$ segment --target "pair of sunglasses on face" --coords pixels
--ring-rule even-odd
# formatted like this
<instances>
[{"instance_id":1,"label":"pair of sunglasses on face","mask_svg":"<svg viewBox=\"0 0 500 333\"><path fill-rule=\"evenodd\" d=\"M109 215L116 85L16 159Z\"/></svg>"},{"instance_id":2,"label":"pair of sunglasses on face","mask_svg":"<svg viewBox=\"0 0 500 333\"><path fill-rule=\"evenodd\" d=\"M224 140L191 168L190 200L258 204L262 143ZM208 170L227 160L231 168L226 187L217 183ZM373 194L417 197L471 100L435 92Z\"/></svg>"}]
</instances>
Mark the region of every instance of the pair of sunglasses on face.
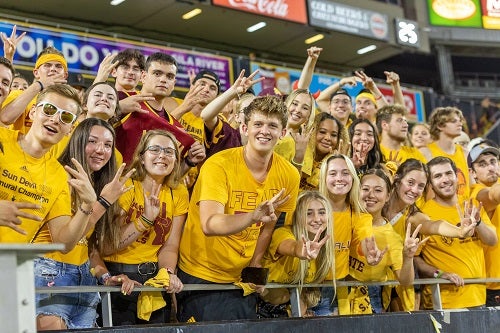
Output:
<instances>
[{"instance_id":1,"label":"pair of sunglasses on face","mask_svg":"<svg viewBox=\"0 0 500 333\"><path fill-rule=\"evenodd\" d=\"M42 102L38 104L37 103L37 107L42 107L42 111L45 116L51 117L57 114L59 114L59 119L61 123L66 124L71 124L76 120L77 116L77 115L69 111L60 108L56 106L49 102Z\"/></svg>"}]
</instances>

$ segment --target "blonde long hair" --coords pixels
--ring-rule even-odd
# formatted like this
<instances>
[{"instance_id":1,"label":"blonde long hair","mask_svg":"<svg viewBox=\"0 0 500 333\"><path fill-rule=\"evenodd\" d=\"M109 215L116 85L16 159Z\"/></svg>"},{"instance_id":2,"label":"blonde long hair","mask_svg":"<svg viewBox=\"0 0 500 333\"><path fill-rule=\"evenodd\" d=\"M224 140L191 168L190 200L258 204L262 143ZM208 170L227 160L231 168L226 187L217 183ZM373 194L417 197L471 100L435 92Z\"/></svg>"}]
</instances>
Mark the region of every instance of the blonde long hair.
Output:
<instances>
[{"instance_id":1,"label":"blonde long hair","mask_svg":"<svg viewBox=\"0 0 500 333\"><path fill-rule=\"evenodd\" d=\"M328 166L329 162L335 159L343 159L345 162L352 178L352 186L346 198L346 202L354 213L358 214L362 213L366 213L366 211L359 199L360 183L355 167L350 158L345 155L339 154L335 154L329 156L323 160L320 171L320 177L319 190L325 197L330 198L330 194L327 187L326 182L327 175L328 171Z\"/></svg>"},{"instance_id":2,"label":"blonde long hair","mask_svg":"<svg viewBox=\"0 0 500 333\"><path fill-rule=\"evenodd\" d=\"M335 276L335 265L334 232L334 228L331 205L326 197L317 191L302 191L298 197L297 202L296 209L293 214L292 221L292 231L297 241L301 240L303 236L309 239L309 234L307 230L307 215L310 204L314 201L318 201L322 204L326 211L327 221L327 227L321 235L321 239L326 235L330 235L330 237L320 251L316 260L316 267L317 267L313 281L310 283L321 283L330 272ZM306 277L309 266L308 260L300 260L299 267L294 276L292 283L302 285Z\"/></svg>"}]
</instances>

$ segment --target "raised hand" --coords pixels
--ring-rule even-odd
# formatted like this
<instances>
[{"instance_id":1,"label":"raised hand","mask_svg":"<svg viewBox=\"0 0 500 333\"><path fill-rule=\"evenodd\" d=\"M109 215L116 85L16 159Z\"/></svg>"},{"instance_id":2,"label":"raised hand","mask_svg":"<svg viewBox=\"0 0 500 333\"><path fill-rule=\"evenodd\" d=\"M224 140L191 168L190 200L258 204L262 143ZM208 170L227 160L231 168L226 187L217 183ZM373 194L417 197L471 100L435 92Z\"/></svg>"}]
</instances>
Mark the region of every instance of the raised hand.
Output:
<instances>
[{"instance_id":1,"label":"raised hand","mask_svg":"<svg viewBox=\"0 0 500 333\"><path fill-rule=\"evenodd\" d=\"M206 155L206 151L204 145L197 141L195 141L191 146L186 157L191 163L196 164L200 163L201 162L205 159Z\"/></svg>"},{"instance_id":2,"label":"raised hand","mask_svg":"<svg viewBox=\"0 0 500 333\"><path fill-rule=\"evenodd\" d=\"M480 203L479 207L473 204L472 200L466 201L464 203L463 211L458 203L457 205L457 211L459 215L460 219L460 238L466 237L470 237L474 234L477 223L480 219L480 212L482 207L482 203Z\"/></svg>"},{"instance_id":3,"label":"raised hand","mask_svg":"<svg viewBox=\"0 0 500 333\"><path fill-rule=\"evenodd\" d=\"M187 69L189 70L187 71L190 84L191 86L196 76L196 73L194 69L193 68L189 68L191 69Z\"/></svg>"},{"instance_id":4,"label":"raised hand","mask_svg":"<svg viewBox=\"0 0 500 333\"><path fill-rule=\"evenodd\" d=\"M373 90L375 86L375 84L372 78L368 76L362 71L355 71L355 76L360 79L364 87L370 90Z\"/></svg>"},{"instance_id":5,"label":"raised hand","mask_svg":"<svg viewBox=\"0 0 500 333\"><path fill-rule=\"evenodd\" d=\"M142 93L144 94L133 95L123 99L119 101L120 109L120 114L126 114L134 112L144 113L148 113L150 111L142 109L140 102L156 101L151 93Z\"/></svg>"},{"instance_id":6,"label":"raised hand","mask_svg":"<svg viewBox=\"0 0 500 333\"><path fill-rule=\"evenodd\" d=\"M301 251L301 258L307 259L309 260L316 259L322 247L327 241L330 237L330 235L326 235L320 240L321 233L327 228L325 227L319 229L315 235L314 239L312 241L308 239L302 234L302 243L303 243Z\"/></svg>"},{"instance_id":7,"label":"raised hand","mask_svg":"<svg viewBox=\"0 0 500 333\"><path fill-rule=\"evenodd\" d=\"M398 82L399 82L400 79L398 74L394 72L390 71L384 71L384 73L386 76L386 83L390 84L394 84Z\"/></svg>"},{"instance_id":8,"label":"raised hand","mask_svg":"<svg viewBox=\"0 0 500 333\"><path fill-rule=\"evenodd\" d=\"M413 258L420 245L422 245L426 242L427 242L430 237L427 237L421 241L419 239L417 236L422 226L422 224L418 225L415 229L412 235L411 230L411 223L408 223L406 230L406 235L403 250L403 256L407 257L408 258Z\"/></svg>"},{"instance_id":9,"label":"raised hand","mask_svg":"<svg viewBox=\"0 0 500 333\"><path fill-rule=\"evenodd\" d=\"M189 90L185 96L184 101L183 99L182 105L186 107L185 108L190 110L192 109L197 105L201 105L202 103L205 99L205 97L200 94L204 88L204 87L199 84L194 83L196 84L191 84Z\"/></svg>"},{"instance_id":10,"label":"raised hand","mask_svg":"<svg viewBox=\"0 0 500 333\"><path fill-rule=\"evenodd\" d=\"M247 77L244 76L245 72L244 68L240 73L239 77L237 78L232 87L234 87L238 96L244 93L251 87L257 83L262 81L266 78L262 77L261 77L255 80L253 78L259 73L258 69L252 73Z\"/></svg>"},{"instance_id":11,"label":"raised hand","mask_svg":"<svg viewBox=\"0 0 500 333\"><path fill-rule=\"evenodd\" d=\"M390 151L387 162L388 161L390 161L396 163L398 167L403 162L402 158L399 157L399 152L401 151L398 151L393 154L393 151Z\"/></svg>"},{"instance_id":12,"label":"raised hand","mask_svg":"<svg viewBox=\"0 0 500 333\"><path fill-rule=\"evenodd\" d=\"M149 195L144 191L144 210L143 214L147 219L151 221L155 221L160 211L160 203L159 196L161 189L162 185L160 182L159 184L152 180L151 191Z\"/></svg>"},{"instance_id":13,"label":"raised hand","mask_svg":"<svg viewBox=\"0 0 500 333\"><path fill-rule=\"evenodd\" d=\"M280 199L285 192L284 188L274 196L274 197L270 199L260 203L257 207L252 213L252 219L253 223L258 223L260 222L265 223L269 223L276 222L278 217L276 216L275 211L279 207L289 200L290 196L288 194L285 198Z\"/></svg>"},{"instance_id":14,"label":"raised hand","mask_svg":"<svg viewBox=\"0 0 500 333\"><path fill-rule=\"evenodd\" d=\"M373 266L379 264L385 254L388 250L387 246L383 251L382 251L378 249L374 236L372 236L365 239L365 248L366 246L365 257L366 259L368 264Z\"/></svg>"},{"instance_id":15,"label":"raised hand","mask_svg":"<svg viewBox=\"0 0 500 333\"><path fill-rule=\"evenodd\" d=\"M5 200L0 200L0 226L8 227L21 234L26 235L26 231L18 227L22 222L20 217L28 219L35 221L42 221L41 217L22 211L21 209L38 209L42 208L37 204L24 202L17 202Z\"/></svg>"},{"instance_id":16,"label":"raised hand","mask_svg":"<svg viewBox=\"0 0 500 333\"><path fill-rule=\"evenodd\" d=\"M313 59L316 60L319 58L320 54L323 50L323 48L315 47L317 46L313 46L309 48L308 47L307 52L308 56Z\"/></svg>"},{"instance_id":17,"label":"raised hand","mask_svg":"<svg viewBox=\"0 0 500 333\"><path fill-rule=\"evenodd\" d=\"M290 133L295 142L295 153L294 158L297 160L303 160L310 138L314 130L314 127L311 127L308 131L305 124L303 124L300 131L295 133Z\"/></svg>"},{"instance_id":18,"label":"raised hand","mask_svg":"<svg viewBox=\"0 0 500 333\"><path fill-rule=\"evenodd\" d=\"M340 138L336 149L333 149L333 146L330 152L332 154L338 155L339 154L347 155L347 154L349 150L349 145L344 143L344 140Z\"/></svg>"},{"instance_id":19,"label":"raised hand","mask_svg":"<svg viewBox=\"0 0 500 333\"><path fill-rule=\"evenodd\" d=\"M86 204L91 205L97 200L97 197L94 189L87 174L80 163L74 158L70 159L76 168L76 170L67 165L63 168L73 177L68 182L72 188L76 191L81 202Z\"/></svg>"},{"instance_id":20,"label":"raised hand","mask_svg":"<svg viewBox=\"0 0 500 333\"><path fill-rule=\"evenodd\" d=\"M3 42L4 56L5 58L9 59L12 64L17 47L17 45L22 38L27 34L24 31L21 35L17 36L16 35L17 26L15 25L14 24L11 34L9 38L4 32L0 33L0 36Z\"/></svg>"},{"instance_id":21,"label":"raised hand","mask_svg":"<svg viewBox=\"0 0 500 333\"><path fill-rule=\"evenodd\" d=\"M67 74L63 73L58 73L60 74L55 74L39 80L42 84L44 88L48 88L46 87L57 84L65 84L67 81L65 75Z\"/></svg>"},{"instance_id":22,"label":"raised hand","mask_svg":"<svg viewBox=\"0 0 500 333\"><path fill-rule=\"evenodd\" d=\"M359 79L357 76L352 76L350 77L346 77L342 78L339 82L339 84L341 87L345 85L350 85L348 86L352 87L356 86Z\"/></svg>"},{"instance_id":23,"label":"raised hand","mask_svg":"<svg viewBox=\"0 0 500 333\"><path fill-rule=\"evenodd\" d=\"M358 168L364 165L365 165L369 151L368 148L369 147L367 143L358 143L355 147L353 146L354 151L353 152L352 161L356 168Z\"/></svg>"},{"instance_id":24,"label":"raised hand","mask_svg":"<svg viewBox=\"0 0 500 333\"><path fill-rule=\"evenodd\" d=\"M99 66L98 71L94 80L94 83L100 82L104 82L107 80L113 69L117 67L119 62L118 60L114 60L116 54L112 53L109 53L104 57Z\"/></svg>"},{"instance_id":25,"label":"raised hand","mask_svg":"<svg viewBox=\"0 0 500 333\"><path fill-rule=\"evenodd\" d=\"M125 168L126 164L124 162L119 168L116 173L112 181L105 185L102 190L100 194L105 199L110 203L114 203L121 195L133 188L133 186L125 187L126 182L132 175L136 170L134 169L130 170L126 175L122 177L122 174Z\"/></svg>"}]
</instances>

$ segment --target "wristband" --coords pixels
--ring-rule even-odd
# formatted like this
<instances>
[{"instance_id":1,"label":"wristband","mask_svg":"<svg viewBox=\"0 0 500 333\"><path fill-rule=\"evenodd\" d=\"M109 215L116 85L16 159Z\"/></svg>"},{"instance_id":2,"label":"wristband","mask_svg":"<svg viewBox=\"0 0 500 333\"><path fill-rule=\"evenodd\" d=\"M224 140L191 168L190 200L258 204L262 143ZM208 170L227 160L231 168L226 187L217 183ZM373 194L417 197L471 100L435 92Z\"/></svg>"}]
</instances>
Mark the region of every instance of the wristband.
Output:
<instances>
[{"instance_id":1,"label":"wristband","mask_svg":"<svg viewBox=\"0 0 500 333\"><path fill-rule=\"evenodd\" d=\"M111 205L111 203L104 198L105 197L99 196L97 200L107 211L108 207L109 209Z\"/></svg>"},{"instance_id":2,"label":"wristband","mask_svg":"<svg viewBox=\"0 0 500 333\"><path fill-rule=\"evenodd\" d=\"M87 211L83 209L81 205L80 204L79 209L83 214L87 215L91 215L93 212L93 208L91 208L91 209Z\"/></svg>"},{"instance_id":3,"label":"wristband","mask_svg":"<svg viewBox=\"0 0 500 333\"><path fill-rule=\"evenodd\" d=\"M198 165L190 160L189 159L187 156L184 160L187 166L188 165L190 167L195 167Z\"/></svg>"},{"instance_id":4,"label":"wristband","mask_svg":"<svg viewBox=\"0 0 500 333\"><path fill-rule=\"evenodd\" d=\"M441 278L444 273L443 271L438 269L439 270L437 270L433 273L433 277L436 278Z\"/></svg>"},{"instance_id":5,"label":"wristband","mask_svg":"<svg viewBox=\"0 0 500 333\"><path fill-rule=\"evenodd\" d=\"M98 279L99 281L102 285L106 285L106 282L112 277L110 273L108 272L105 273Z\"/></svg>"},{"instance_id":6,"label":"wristband","mask_svg":"<svg viewBox=\"0 0 500 333\"><path fill-rule=\"evenodd\" d=\"M384 95L380 95L376 97L375 96L375 100L380 100L383 96Z\"/></svg>"},{"instance_id":7,"label":"wristband","mask_svg":"<svg viewBox=\"0 0 500 333\"><path fill-rule=\"evenodd\" d=\"M476 226L475 227L479 226L482 222L482 220L480 219L476 222Z\"/></svg>"},{"instance_id":8,"label":"wristband","mask_svg":"<svg viewBox=\"0 0 500 333\"><path fill-rule=\"evenodd\" d=\"M40 86L40 91L43 91L44 90L44 86L43 86L42 82L41 82L37 80L38 81L34 81L37 82Z\"/></svg>"},{"instance_id":9,"label":"wristband","mask_svg":"<svg viewBox=\"0 0 500 333\"><path fill-rule=\"evenodd\" d=\"M154 225L154 221L150 220L143 215L141 215L141 220L147 224L147 225L151 227L152 226Z\"/></svg>"}]
</instances>

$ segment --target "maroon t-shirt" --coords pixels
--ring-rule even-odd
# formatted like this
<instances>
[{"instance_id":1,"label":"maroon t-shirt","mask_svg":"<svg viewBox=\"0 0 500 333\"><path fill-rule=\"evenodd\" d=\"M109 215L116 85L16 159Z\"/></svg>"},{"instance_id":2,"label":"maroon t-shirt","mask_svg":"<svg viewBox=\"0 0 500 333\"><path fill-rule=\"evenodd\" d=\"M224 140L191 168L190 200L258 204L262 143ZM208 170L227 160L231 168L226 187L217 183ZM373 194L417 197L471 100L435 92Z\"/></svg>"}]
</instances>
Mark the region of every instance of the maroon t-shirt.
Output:
<instances>
[{"instance_id":1,"label":"maroon t-shirt","mask_svg":"<svg viewBox=\"0 0 500 333\"><path fill-rule=\"evenodd\" d=\"M155 129L161 129L166 130L173 134L176 138L181 151L181 157L183 157L195 141L184 129L182 125L174 118L167 113L164 109L157 111L152 108L144 102L141 102L141 108L149 113L144 113L134 112L126 116L115 125L116 139L116 147L123 156L123 161L128 164L131 162L133 154L144 132ZM129 96L136 95L136 92L127 92L119 91L119 99L121 100Z\"/></svg>"}]
</instances>

